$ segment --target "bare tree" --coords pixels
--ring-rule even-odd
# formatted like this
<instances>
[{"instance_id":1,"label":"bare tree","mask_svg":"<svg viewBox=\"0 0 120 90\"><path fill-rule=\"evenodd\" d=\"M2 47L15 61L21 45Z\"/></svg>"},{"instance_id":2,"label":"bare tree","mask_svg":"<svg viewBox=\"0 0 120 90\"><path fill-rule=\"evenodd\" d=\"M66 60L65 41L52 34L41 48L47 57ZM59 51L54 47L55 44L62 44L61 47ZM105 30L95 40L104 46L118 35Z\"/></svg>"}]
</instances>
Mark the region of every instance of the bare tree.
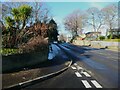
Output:
<instances>
[{"instance_id":1,"label":"bare tree","mask_svg":"<svg viewBox=\"0 0 120 90\"><path fill-rule=\"evenodd\" d=\"M48 6L43 2L33 2L31 3L30 1L29 6L30 4L33 8L33 12L31 18L31 22L35 21L34 22L42 21L46 21L46 23L50 15L50 9L48 9Z\"/></svg>"},{"instance_id":2,"label":"bare tree","mask_svg":"<svg viewBox=\"0 0 120 90\"><path fill-rule=\"evenodd\" d=\"M112 4L110 5L109 5L106 7L102 9L103 15L104 13L104 18L105 24L111 32L113 31L111 30L117 27L118 27L118 8L117 4ZM110 33L112 34L114 33Z\"/></svg>"},{"instance_id":3,"label":"bare tree","mask_svg":"<svg viewBox=\"0 0 120 90\"><path fill-rule=\"evenodd\" d=\"M74 37L78 35L78 31L82 31L83 29L82 28L84 27L86 19L86 15L83 11L77 10L74 11L65 18L64 24L66 29L71 31L73 36Z\"/></svg>"},{"instance_id":4,"label":"bare tree","mask_svg":"<svg viewBox=\"0 0 120 90\"><path fill-rule=\"evenodd\" d=\"M31 5L33 8L32 16L31 17L31 21L29 22L33 22L34 21L35 22L40 21L40 17L41 19L40 15L42 14L42 9L43 5L42 2L30 2L29 5Z\"/></svg>"},{"instance_id":5,"label":"bare tree","mask_svg":"<svg viewBox=\"0 0 120 90\"><path fill-rule=\"evenodd\" d=\"M98 32L102 26L103 24L104 26L103 16L102 12L97 8L96 7L92 7L87 10L88 14L88 19L87 23L91 26L93 27L94 32Z\"/></svg>"}]
</instances>

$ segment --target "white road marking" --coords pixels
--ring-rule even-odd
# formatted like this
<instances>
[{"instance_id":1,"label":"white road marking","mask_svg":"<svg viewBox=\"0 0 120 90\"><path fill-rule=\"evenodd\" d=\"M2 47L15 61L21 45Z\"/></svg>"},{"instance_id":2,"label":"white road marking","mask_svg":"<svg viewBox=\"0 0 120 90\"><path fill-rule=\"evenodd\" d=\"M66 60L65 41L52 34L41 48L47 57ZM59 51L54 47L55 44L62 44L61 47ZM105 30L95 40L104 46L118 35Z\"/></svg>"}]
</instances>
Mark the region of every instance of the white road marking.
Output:
<instances>
[{"instance_id":1,"label":"white road marking","mask_svg":"<svg viewBox=\"0 0 120 90\"><path fill-rule=\"evenodd\" d=\"M76 67L71 66L72 69L76 69Z\"/></svg>"},{"instance_id":2,"label":"white road marking","mask_svg":"<svg viewBox=\"0 0 120 90\"><path fill-rule=\"evenodd\" d=\"M77 67L78 70L83 69L82 67L78 66Z\"/></svg>"},{"instance_id":3,"label":"white road marking","mask_svg":"<svg viewBox=\"0 0 120 90\"><path fill-rule=\"evenodd\" d=\"M80 72L83 74L87 77L91 77L88 73L83 71L84 72Z\"/></svg>"},{"instance_id":4,"label":"white road marking","mask_svg":"<svg viewBox=\"0 0 120 90\"><path fill-rule=\"evenodd\" d=\"M92 86L86 81L88 80L81 80L85 87L88 88L92 88Z\"/></svg>"},{"instance_id":5,"label":"white road marking","mask_svg":"<svg viewBox=\"0 0 120 90\"><path fill-rule=\"evenodd\" d=\"M82 77L82 76L79 72L75 72L76 76L78 77Z\"/></svg>"},{"instance_id":6,"label":"white road marking","mask_svg":"<svg viewBox=\"0 0 120 90\"><path fill-rule=\"evenodd\" d=\"M77 64L78 63L74 63L75 67Z\"/></svg>"},{"instance_id":7,"label":"white road marking","mask_svg":"<svg viewBox=\"0 0 120 90\"><path fill-rule=\"evenodd\" d=\"M95 86L97 88L102 88L102 86L95 80L91 80L91 81Z\"/></svg>"}]
</instances>

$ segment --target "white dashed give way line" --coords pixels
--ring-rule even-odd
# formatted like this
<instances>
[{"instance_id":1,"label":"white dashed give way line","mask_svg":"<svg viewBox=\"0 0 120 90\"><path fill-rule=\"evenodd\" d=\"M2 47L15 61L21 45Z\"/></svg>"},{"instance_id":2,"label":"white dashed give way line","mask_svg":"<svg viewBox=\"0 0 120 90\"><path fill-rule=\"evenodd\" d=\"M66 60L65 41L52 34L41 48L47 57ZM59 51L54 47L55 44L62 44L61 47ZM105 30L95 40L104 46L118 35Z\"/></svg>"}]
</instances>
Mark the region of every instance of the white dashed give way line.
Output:
<instances>
[{"instance_id":1,"label":"white dashed give way line","mask_svg":"<svg viewBox=\"0 0 120 90\"><path fill-rule=\"evenodd\" d=\"M97 81L93 80L90 81L95 85L96 88L102 88L102 87Z\"/></svg>"},{"instance_id":2,"label":"white dashed give way line","mask_svg":"<svg viewBox=\"0 0 120 90\"><path fill-rule=\"evenodd\" d=\"M76 76L78 77L82 77L82 76L79 72L75 72Z\"/></svg>"},{"instance_id":3,"label":"white dashed give way line","mask_svg":"<svg viewBox=\"0 0 120 90\"><path fill-rule=\"evenodd\" d=\"M85 75L87 77L91 77L91 75L85 71L83 71L83 68L77 65L77 63L74 63L75 66L71 66L72 69L77 70L76 72L75 70L75 75L78 77L82 77L82 75ZM102 86L95 80L90 80L91 84L95 86L97 88L102 88ZM87 80L81 80L85 87L88 88L92 88L92 87ZM81 70L81 72L79 74L78 70Z\"/></svg>"},{"instance_id":4,"label":"white dashed give way line","mask_svg":"<svg viewBox=\"0 0 120 90\"><path fill-rule=\"evenodd\" d=\"M88 80L81 80L85 87L88 88L92 88L92 86L86 81Z\"/></svg>"},{"instance_id":5,"label":"white dashed give way line","mask_svg":"<svg viewBox=\"0 0 120 90\"><path fill-rule=\"evenodd\" d=\"M92 88L92 87L88 82L87 80L81 80L85 87L88 88ZM91 81L94 85L96 88L102 88L102 86L95 80L91 80Z\"/></svg>"},{"instance_id":6,"label":"white dashed give way line","mask_svg":"<svg viewBox=\"0 0 120 90\"><path fill-rule=\"evenodd\" d=\"M92 77L86 72L82 71L81 73L85 75L87 77Z\"/></svg>"},{"instance_id":7,"label":"white dashed give way line","mask_svg":"<svg viewBox=\"0 0 120 90\"><path fill-rule=\"evenodd\" d=\"M76 67L71 66L72 69L76 69Z\"/></svg>"}]
</instances>

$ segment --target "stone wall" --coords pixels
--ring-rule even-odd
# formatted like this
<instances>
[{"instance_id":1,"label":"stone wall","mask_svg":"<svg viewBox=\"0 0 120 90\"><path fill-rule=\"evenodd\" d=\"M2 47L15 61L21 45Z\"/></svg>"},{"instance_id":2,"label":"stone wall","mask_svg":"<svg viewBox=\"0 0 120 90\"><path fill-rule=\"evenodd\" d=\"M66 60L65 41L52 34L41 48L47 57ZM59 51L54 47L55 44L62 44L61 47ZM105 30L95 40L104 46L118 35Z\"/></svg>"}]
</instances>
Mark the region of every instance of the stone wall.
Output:
<instances>
[{"instance_id":1,"label":"stone wall","mask_svg":"<svg viewBox=\"0 0 120 90\"><path fill-rule=\"evenodd\" d=\"M107 47L115 47L120 48L120 42L114 42L100 41L94 41L80 40L75 40L74 43L76 45L85 46L89 46L90 45L94 47L104 48Z\"/></svg>"},{"instance_id":2,"label":"stone wall","mask_svg":"<svg viewBox=\"0 0 120 90\"><path fill-rule=\"evenodd\" d=\"M120 48L119 44L120 44L119 42L113 42L101 41L91 41L91 46L95 46L93 47L98 46L102 48L109 47L116 47Z\"/></svg>"},{"instance_id":3,"label":"stone wall","mask_svg":"<svg viewBox=\"0 0 120 90\"><path fill-rule=\"evenodd\" d=\"M84 46L88 46L92 43L90 41L84 40L75 40L73 43L73 44L82 46L86 45Z\"/></svg>"}]
</instances>

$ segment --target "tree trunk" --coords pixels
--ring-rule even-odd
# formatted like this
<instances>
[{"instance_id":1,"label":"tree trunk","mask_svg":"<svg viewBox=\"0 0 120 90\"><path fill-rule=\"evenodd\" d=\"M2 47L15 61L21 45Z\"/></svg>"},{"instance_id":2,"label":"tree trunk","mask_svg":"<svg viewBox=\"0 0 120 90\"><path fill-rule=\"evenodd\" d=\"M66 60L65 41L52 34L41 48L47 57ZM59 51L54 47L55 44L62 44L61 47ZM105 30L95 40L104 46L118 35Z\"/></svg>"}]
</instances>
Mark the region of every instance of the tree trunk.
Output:
<instances>
[{"instance_id":1,"label":"tree trunk","mask_svg":"<svg viewBox=\"0 0 120 90\"><path fill-rule=\"evenodd\" d=\"M26 20L23 20L23 24L21 29L24 29L26 22Z\"/></svg>"},{"instance_id":2,"label":"tree trunk","mask_svg":"<svg viewBox=\"0 0 120 90\"><path fill-rule=\"evenodd\" d=\"M96 31L95 22L94 13L93 15L93 27L95 33Z\"/></svg>"},{"instance_id":3,"label":"tree trunk","mask_svg":"<svg viewBox=\"0 0 120 90\"><path fill-rule=\"evenodd\" d=\"M112 24L110 22L110 31L111 32L110 35L111 33L110 38L111 40L113 36L112 28Z\"/></svg>"}]
</instances>

